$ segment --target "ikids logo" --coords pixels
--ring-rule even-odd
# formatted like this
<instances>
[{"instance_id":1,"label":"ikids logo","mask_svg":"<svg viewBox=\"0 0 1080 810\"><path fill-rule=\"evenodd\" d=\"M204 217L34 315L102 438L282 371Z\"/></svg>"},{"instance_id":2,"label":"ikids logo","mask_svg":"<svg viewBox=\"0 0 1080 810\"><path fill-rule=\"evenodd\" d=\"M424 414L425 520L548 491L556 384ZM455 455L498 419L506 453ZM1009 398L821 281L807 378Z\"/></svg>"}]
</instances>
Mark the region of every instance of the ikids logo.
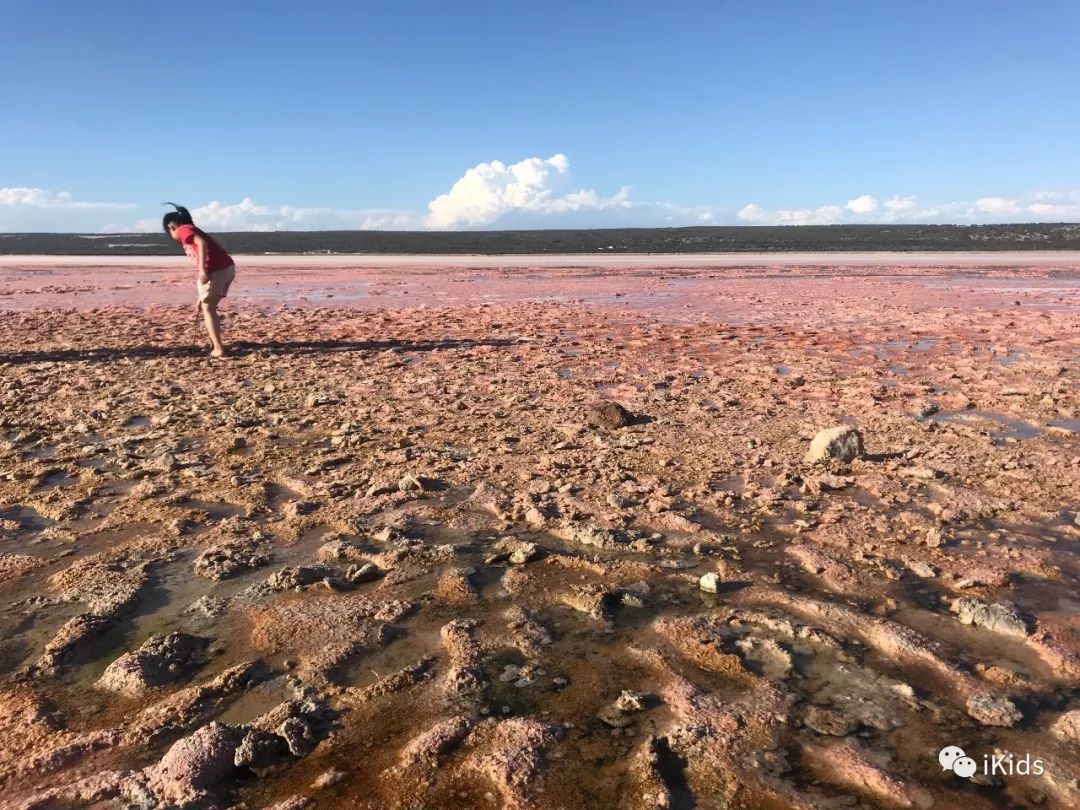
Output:
<instances>
[{"instance_id":1,"label":"ikids logo","mask_svg":"<svg viewBox=\"0 0 1080 810\"><path fill-rule=\"evenodd\" d=\"M1033 758L1028 753L1019 758L1010 752L1002 754L982 755L981 770L976 760L966 755L963 749L958 746L946 746L938 753L938 760L943 770L950 771L963 778L972 778L978 771L987 776L1042 775L1045 769L1041 759Z\"/></svg>"}]
</instances>

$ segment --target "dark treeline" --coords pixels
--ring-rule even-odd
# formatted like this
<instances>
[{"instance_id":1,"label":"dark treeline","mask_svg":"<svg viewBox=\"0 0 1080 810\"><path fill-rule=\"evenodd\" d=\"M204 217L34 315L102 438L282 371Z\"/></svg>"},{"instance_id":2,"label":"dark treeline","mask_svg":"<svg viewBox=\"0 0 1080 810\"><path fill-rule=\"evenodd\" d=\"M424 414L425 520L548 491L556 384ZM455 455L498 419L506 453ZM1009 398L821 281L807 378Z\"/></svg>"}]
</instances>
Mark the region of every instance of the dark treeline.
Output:
<instances>
[{"instance_id":1,"label":"dark treeline","mask_svg":"<svg viewBox=\"0 0 1080 810\"><path fill-rule=\"evenodd\" d=\"M432 232L351 231L299 231L214 233L226 249L236 254L303 253L372 254L474 254L621 253L782 252L791 251L953 251L994 250L1080 250L1080 224L1009 224L969 226L927 225L733 226L669 228ZM177 247L162 234L0 234L0 254L155 256L177 254Z\"/></svg>"}]
</instances>

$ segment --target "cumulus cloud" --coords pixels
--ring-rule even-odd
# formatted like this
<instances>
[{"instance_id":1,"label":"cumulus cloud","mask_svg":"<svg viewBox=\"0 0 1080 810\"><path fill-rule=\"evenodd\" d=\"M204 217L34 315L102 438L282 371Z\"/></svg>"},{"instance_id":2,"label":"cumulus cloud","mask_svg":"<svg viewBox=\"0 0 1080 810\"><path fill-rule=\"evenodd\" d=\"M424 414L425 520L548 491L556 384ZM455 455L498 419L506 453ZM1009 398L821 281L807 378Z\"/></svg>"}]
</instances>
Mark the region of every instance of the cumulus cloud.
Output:
<instances>
[{"instance_id":1,"label":"cumulus cloud","mask_svg":"<svg viewBox=\"0 0 1080 810\"><path fill-rule=\"evenodd\" d=\"M668 202L632 200L629 185L606 195L590 188L575 188L570 182L570 159L558 152L549 158L531 157L510 164L495 160L470 167L446 192L431 199L426 211L269 205L245 196L235 202L219 200L191 207L197 222L208 229L228 231L320 230L444 230L470 228L648 227L739 223L763 225L819 225L853 223L977 223L1053 221L1080 221L1080 190L1038 190L1025 195L986 195L970 201L923 201L912 195L855 195L845 201L803 208L770 208L751 202L736 210L714 206L687 206ZM120 218L111 213L134 208L131 204L77 200L69 193L29 187L0 187L0 231L54 230L72 232L158 231L162 210L156 205L145 206L146 218L118 226Z\"/></svg>"},{"instance_id":2,"label":"cumulus cloud","mask_svg":"<svg viewBox=\"0 0 1080 810\"><path fill-rule=\"evenodd\" d=\"M902 196L894 196L882 203L885 211L891 214L900 214L906 211L910 211L916 207L916 198L913 196L900 197Z\"/></svg>"},{"instance_id":3,"label":"cumulus cloud","mask_svg":"<svg viewBox=\"0 0 1080 810\"><path fill-rule=\"evenodd\" d=\"M865 194L854 199L848 201L844 208L856 214L864 214L873 212L878 209L878 201L873 197Z\"/></svg>"},{"instance_id":4,"label":"cumulus cloud","mask_svg":"<svg viewBox=\"0 0 1080 810\"><path fill-rule=\"evenodd\" d=\"M625 187L611 197L603 197L592 189L580 189L560 195L558 189L560 177L569 171L569 159L561 153L546 159L531 157L509 165L497 160L479 164L467 170L448 192L437 197L429 203L426 225L434 229L449 229L492 225L508 214L526 213L540 215L563 214L570 212L630 207L629 188Z\"/></svg>"},{"instance_id":5,"label":"cumulus cloud","mask_svg":"<svg viewBox=\"0 0 1080 810\"><path fill-rule=\"evenodd\" d=\"M327 207L266 206L258 204L248 196L232 204L215 201L191 209L192 216L199 225L209 230L239 231L326 230L412 230L422 228L421 221L410 212L387 209L343 209ZM139 221L133 228L137 231L154 231L160 228L161 217L151 217Z\"/></svg>"},{"instance_id":6,"label":"cumulus cloud","mask_svg":"<svg viewBox=\"0 0 1080 810\"><path fill-rule=\"evenodd\" d=\"M755 204L748 204L738 211L737 218L742 222L750 224L787 225L818 225L833 224L843 220L845 216L845 207L837 205L827 205L812 209L789 209L767 210Z\"/></svg>"},{"instance_id":7,"label":"cumulus cloud","mask_svg":"<svg viewBox=\"0 0 1080 810\"><path fill-rule=\"evenodd\" d=\"M46 189L34 187L0 187L0 205L7 206L23 206L41 209L55 208L78 209L112 209L117 210L134 208L133 204L106 202L97 202L77 200L68 191L53 192Z\"/></svg>"},{"instance_id":8,"label":"cumulus cloud","mask_svg":"<svg viewBox=\"0 0 1080 810\"><path fill-rule=\"evenodd\" d=\"M951 201L922 204L913 196L892 196L879 204L876 198L865 194L850 200L844 205L824 205L816 208L794 209L770 209L751 203L738 210L737 217L742 222L765 225L795 225L919 223L932 224L976 224L1045 221L1080 221L1080 191L1038 191L1021 198L990 196L978 198L974 201Z\"/></svg>"},{"instance_id":9,"label":"cumulus cloud","mask_svg":"<svg viewBox=\"0 0 1080 810\"><path fill-rule=\"evenodd\" d=\"M990 214L1012 214L1020 211L1017 200L1000 197L984 197L975 201L975 209L980 212Z\"/></svg>"},{"instance_id":10,"label":"cumulus cloud","mask_svg":"<svg viewBox=\"0 0 1080 810\"><path fill-rule=\"evenodd\" d=\"M684 208L663 203L641 203L631 200L628 186L606 197L591 188L562 189L571 162L563 153L546 158L532 157L510 164L494 161L479 164L467 170L448 191L431 200L426 214L392 209L352 209L264 205L247 196L235 203L215 201L191 209L196 222L207 229L253 231L350 229L373 230L444 230L481 227L598 226L606 223L597 216L611 216L611 222L649 224L709 222L714 212L704 208ZM133 230L152 231L160 228L160 217L148 217L137 222Z\"/></svg>"},{"instance_id":11,"label":"cumulus cloud","mask_svg":"<svg viewBox=\"0 0 1080 810\"><path fill-rule=\"evenodd\" d=\"M104 224L115 221L137 206L129 203L81 200L66 191L55 191L38 187L0 187L0 232L81 232L102 230Z\"/></svg>"}]
</instances>

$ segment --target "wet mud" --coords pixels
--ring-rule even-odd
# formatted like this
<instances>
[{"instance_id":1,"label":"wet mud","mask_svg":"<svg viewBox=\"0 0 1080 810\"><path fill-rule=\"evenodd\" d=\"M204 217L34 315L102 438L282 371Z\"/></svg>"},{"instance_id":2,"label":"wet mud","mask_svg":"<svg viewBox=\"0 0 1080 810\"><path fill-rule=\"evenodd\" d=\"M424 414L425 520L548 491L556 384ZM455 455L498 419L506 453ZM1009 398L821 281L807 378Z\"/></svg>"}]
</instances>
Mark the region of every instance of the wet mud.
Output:
<instances>
[{"instance_id":1,"label":"wet mud","mask_svg":"<svg viewBox=\"0 0 1080 810\"><path fill-rule=\"evenodd\" d=\"M0 306L0 807L984 808L1080 806L1080 432L1080 297L1077 268L859 267L857 274L824 265L792 268L431 268L354 272L351 303L269 298L241 276L223 310L232 359L212 362L190 306L135 291L102 305L103 281L58 279L54 291L12 290ZM959 777L940 768L937 752L956 744L974 758L1007 752L1041 758L1042 773ZM418 300L373 295L390 280Z\"/></svg>"}]
</instances>

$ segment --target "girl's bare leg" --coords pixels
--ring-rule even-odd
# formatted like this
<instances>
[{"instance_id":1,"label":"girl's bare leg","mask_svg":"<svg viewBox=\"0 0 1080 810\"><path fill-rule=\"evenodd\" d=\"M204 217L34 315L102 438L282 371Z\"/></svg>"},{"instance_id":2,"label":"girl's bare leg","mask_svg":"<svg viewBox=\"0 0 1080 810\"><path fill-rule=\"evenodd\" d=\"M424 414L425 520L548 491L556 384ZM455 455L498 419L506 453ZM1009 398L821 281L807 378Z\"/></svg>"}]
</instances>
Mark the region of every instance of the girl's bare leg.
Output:
<instances>
[{"instance_id":1,"label":"girl's bare leg","mask_svg":"<svg viewBox=\"0 0 1080 810\"><path fill-rule=\"evenodd\" d=\"M225 353L224 347L222 342L220 320L217 311L218 299L211 299L202 303L202 308L205 324L213 347L211 353L211 357L223 357Z\"/></svg>"}]
</instances>

